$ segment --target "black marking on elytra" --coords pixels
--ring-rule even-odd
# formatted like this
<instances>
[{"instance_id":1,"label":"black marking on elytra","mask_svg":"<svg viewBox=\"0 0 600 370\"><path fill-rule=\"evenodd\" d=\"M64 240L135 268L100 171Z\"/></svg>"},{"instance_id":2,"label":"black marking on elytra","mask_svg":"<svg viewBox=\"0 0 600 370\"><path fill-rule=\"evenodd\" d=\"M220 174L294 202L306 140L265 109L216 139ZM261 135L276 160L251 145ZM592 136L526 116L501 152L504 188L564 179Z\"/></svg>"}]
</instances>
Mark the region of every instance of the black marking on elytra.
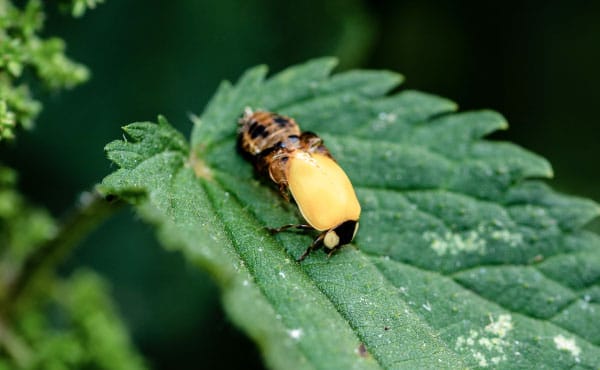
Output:
<instances>
[{"instance_id":1,"label":"black marking on elytra","mask_svg":"<svg viewBox=\"0 0 600 370\"><path fill-rule=\"evenodd\" d=\"M263 150L259 153L258 152L257 157L265 157L270 154L276 150L283 148L284 148L284 144L280 141L274 144L274 145Z\"/></svg>"},{"instance_id":2,"label":"black marking on elytra","mask_svg":"<svg viewBox=\"0 0 600 370\"><path fill-rule=\"evenodd\" d=\"M249 126L248 131L249 132L255 129L259 124L257 121L252 121L251 125Z\"/></svg>"},{"instance_id":3,"label":"black marking on elytra","mask_svg":"<svg viewBox=\"0 0 600 370\"><path fill-rule=\"evenodd\" d=\"M291 123L290 122L289 119L281 116L275 116L273 119L279 126L284 127Z\"/></svg>"},{"instance_id":4,"label":"black marking on elytra","mask_svg":"<svg viewBox=\"0 0 600 370\"><path fill-rule=\"evenodd\" d=\"M242 135L239 135L236 144L236 148L238 153L242 155L246 160L248 160L253 163L255 160L255 156L247 150L246 150L245 146L246 144Z\"/></svg>"},{"instance_id":5,"label":"black marking on elytra","mask_svg":"<svg viewBox=\"0 0 600 370\"><path fill-rule=\"evenodd\" d=\"M258 137L259 135L265 137L266 137L265 134L265 127L261 125L257 125L257 126L252 129L252 127L249 131L250 134L252 139L254 139ZM266 133L267 137L268 135L268 133Z\"/></svg>"}]
</instances>

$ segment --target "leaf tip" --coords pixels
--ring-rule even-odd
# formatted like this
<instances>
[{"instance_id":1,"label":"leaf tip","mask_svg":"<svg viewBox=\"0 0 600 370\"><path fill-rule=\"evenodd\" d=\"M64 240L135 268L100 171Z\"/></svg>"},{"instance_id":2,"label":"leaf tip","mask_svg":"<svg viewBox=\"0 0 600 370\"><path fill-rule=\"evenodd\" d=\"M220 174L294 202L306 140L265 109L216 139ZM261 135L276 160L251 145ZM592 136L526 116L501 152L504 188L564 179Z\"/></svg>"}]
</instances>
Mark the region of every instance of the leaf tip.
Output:
<instances>
[{"instance_id":1,"label":"leaf tip","mask_svg":"<svg viewBox=\"0 0 600 370\"><path fill-rule=\"evenodd\" d=\"M192 123L195 126L199 126L201 123L201 117L194 113L189 112L191 113L188 113L188 118Z\"/></svg>"},{"instance_id":2,"label":"leaf tip","mask_svg":"<svg viewBox=\"0 0 600 370\"><path fill-rule=\"evenodd\" d=\"M550 179L554 178L555 175L551 163L544 159L545 164L545 168L544 169L545 174L544 176Z\"/></svg>"},{"instance_id":3,"label":"leaf tip","mask_svg":"<svg viewBox=\"0 0 600 370\"><path fill-rule=\"evenodd\" d=\"M397 86L405 82L406 79L404 75L400 73L390 70L386 70L384 71L395 84Z\"/></svg>"},{"instance_id":4,"label":"leaf tip","mask_svg":"<svg viewBox=\"0 0 600 370\"><path fill-rule=\"evenodd\" d=\"M331 56L324 56L326 57L317 58L311 61L312 62L316 64L321 64L325 66L331 70L336 67L339 63L339 61L337 57Z\"/></svg>"},{"instance_id":5,"label":"leaf tip","mask_svg":"<svg viewBox=\"0 0 600 370\"><path fill-rule=\"evenodd\" d=\"M246 74L256 74L257 76L261 76L261 78L264 78L267 74L269 70L269 69L268 65L264 64L260 64L255 66L246 72Z\"/></svg>"},{"instance_id":6,"label":"leaf tip","mask_svg":"<svg viewBox=\"0 0 600 370\"><path fill-rule=\"evenodd\" d=\"M165 116L159 114L157 117L157 121L159 125L163 126L165 125L169 125L169 123Z\"/></svg>"},{"instance_id":7,"label":"leaf tip","mask_svg":"<svg viewBox=\"0 0 600 370\"><path fill-rule=\"evenodd\" d=\"M593 221L594 220L600 216L600 204L598 203L594 200L590 200L591 208L590 212L591 216L589 220L589 221Z\"/></svg>"},{"instance_id":8,"label":"leaf tip","mask_svg":"<svg viewBox=\"0 0 600 370\"><path fill-rule=\"evenodd\" d=\"M509 124L507 120L501 114L501 120L499 124L497 129L500 130L504 130L502 131L508 130L510 125Z\"/></svg>"},{"instance_id":9,"label":"leaf tip","mask_svg":"<svg viewBox=\"0 0 600 370\"><path fill-rule=\"evenodd\" d=\"M532 178L538 178L553 179L555 175L553 168L550 162L545 158L533 153L527 152L535 159L535 165L531 172L529 172L525 177Z\"/></svg>"}]
</instances>

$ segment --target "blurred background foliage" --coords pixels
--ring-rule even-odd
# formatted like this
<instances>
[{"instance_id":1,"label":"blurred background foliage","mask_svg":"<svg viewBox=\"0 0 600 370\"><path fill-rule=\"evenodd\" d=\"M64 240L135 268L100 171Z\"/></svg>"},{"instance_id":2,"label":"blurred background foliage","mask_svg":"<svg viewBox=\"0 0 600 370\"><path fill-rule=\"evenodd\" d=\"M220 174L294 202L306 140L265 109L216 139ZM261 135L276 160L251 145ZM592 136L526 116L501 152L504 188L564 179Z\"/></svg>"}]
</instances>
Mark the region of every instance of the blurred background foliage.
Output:
<instances>
[{"instance_id":1,"label":"blurred background foliage","mask_svg":"<svg viewBox=\"0 0 600 370\"><path fill-rule=\"evenodd\" d=\"M405 87L434 93L455 100L463 110L489 108L502 112L510 123L510 131L494 134L492 138L513 141L548 158L554 166L556 178L551 185L565 192L600 200L598 112L595 106L600 99L600 1L534 1L493 3L466 1L321 1L285 2L274 0L237 0L207 1L109 0L78 20L62 16L50 6L44 34L64 38L69 56L86 65L91 73L90 81L72 91L51 93L39 85L32 88L45 107L37 119L35 130L19 134L15 145L2 145L2 161L18 170L20 187L31 201L48 207L53 216L65 215L80 194L113 170L104 155L102 146L121 135L119 127L133 121L153 120L162 113L186 135L191 130L190 113L200 113L221 79L235 80L249 66L265 63L274 71L316 56L333 55L340 59L339 70L358 67L391 69L407 76ZM231 368L263 368L253 344L231 326L219 305L218 291L208 277L178 255L159 248L150 227L141 223L130 210L123 210L90 235L59 268L64 277L83 266L96 271L108 281L109 289L137 347L154 369ZM92 277L81 284L99 284Z\"/></svg>"}]
</instances>

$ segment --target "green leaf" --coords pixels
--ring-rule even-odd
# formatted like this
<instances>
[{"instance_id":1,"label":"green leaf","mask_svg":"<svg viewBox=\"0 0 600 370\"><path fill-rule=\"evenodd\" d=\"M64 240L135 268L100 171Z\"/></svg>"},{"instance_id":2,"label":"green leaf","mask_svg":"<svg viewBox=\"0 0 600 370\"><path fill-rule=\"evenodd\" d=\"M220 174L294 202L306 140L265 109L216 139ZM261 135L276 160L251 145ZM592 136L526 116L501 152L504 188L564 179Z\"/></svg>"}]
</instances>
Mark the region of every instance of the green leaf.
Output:
<instances>
[{"instance_id":1,"label":"green leaf","mask_svg":"<svg viewBox=\"0 0 600 370\"><path fill-rule=\"evenodd\" d=\"M88 368L108 370L134 370L146 368L140 356L134 350L125 328L122 324L110 298L106 284L99 276L90 271L78 271L68 279L57 279L47 292L49 296L37 300L17 311L12 319L23 344L26 344L28 351L21 364L16 360L11 368L18 369L79 369Z\"/></svg>"},{"instance_id":2,"label":"green leaf","mask_svg":"<svg viewBox=\"0 0 600 370\"><path fill-rule=\"evenodd\" d=\"M402 78L387 71L350 71L329 76L335 61L325 58L294 66L266 80L266 67L251 68L236 84L223 83L200 117L195 117L190 146L163 118L159 124L144 123L125 126L127 138L107 145L108 156L121 168L103 180L102 191L134 201L142 217L155 225L165 246L182 251L189 260L210 271L222 288L224 305L231 318L259 344L269 367L282 369L345 368L556 368L567 367L596 368L600 361L600 300L600 237L581 228L600 212L594 202L559 194L535 179L553 176L548 161L511 143L487 141L481 137L508 126L502 115L488 111L454 113L457 105L445 99L411 90L385 96ZM303 129L318 133L354 183L362 205L361 228L354 243L328 258L321 252L312 253L302 264L294 261L312 240L311 235L290 232L271 236L264 228L301 220L293 204L285 202L266 180L257 178L252 168L236 151L236 120L247 105L294 116Z\"/></svg>"},{"instance_id":3,"label":"green leaf","mask_svg":"<svg viewBox=\"0 0 600 370\"><path fill-rule=\"evenodd\" d=\"M61 0L59 4L59 8L64 11L70 12L73 17L81 17L85 14L88 9L96 9L94 8L105 1L103 0Z\"/></svg>"},{"instance_id":4,"label":"green leaf","mask_svg":"<svg viewBox=\"0 0 600 370\"><path fill-rule=\"evenodd\" d=\"M20 267L26 257L46 242L56 235L57 229L55 222L46 210L35 207L28 202L16 189L17 176L15 171L0 164L0 254L2 255L3 275L10 275ZM0 301L4 296L4 289L0 288Z\"/></svg>"},{"instance_id":5,"label":"green leaf","mask_svg":"<svg viewBox=\"0 0 600 370\"><path fill-rule=\"evenodd\" d=\"M110 299L104 282L92 272L78 272L67 280L53 276L55 267L51 260L55 258L58 239L76 238L77 231L73 226L66 232L64 226L59 227L46 210L36 207L29 202L16 190L17 176L12 169L0 165L0 308L2 315L0 322L0 369L56 369L79 368L111 369L145 369L139 355L135 351ZM87 227L93 222L91 217L103 211L96 207L87 209ZM94 200L88 200L90 206Z\"/></svg>"},{"instance_id":6,"label":"green leaf","mask_svg":"<svg viewBox=\"0 0 600 370\"><path fill-rule=\"evenodd\" d=\"M7 0L0 0L0 142L4 139L13 139L15 135L15 128L20 126L26 129L31 128L35 119L41 110L41 104L32 97L29 85L32 79L25 77L23 71L31 70L36 75L38 81L50 90L58 90L66 88L71 88L89 79L89 72L86 67L71 60L65 55L66 46L63 40L58 38L43 39L37 34L42 32L44 18L43 3L39 0L31 0L21 3L22 8ZM86 7L92 8L103 0L71 0L75 17L82 15Z\"/></svg>"}]
</instances>

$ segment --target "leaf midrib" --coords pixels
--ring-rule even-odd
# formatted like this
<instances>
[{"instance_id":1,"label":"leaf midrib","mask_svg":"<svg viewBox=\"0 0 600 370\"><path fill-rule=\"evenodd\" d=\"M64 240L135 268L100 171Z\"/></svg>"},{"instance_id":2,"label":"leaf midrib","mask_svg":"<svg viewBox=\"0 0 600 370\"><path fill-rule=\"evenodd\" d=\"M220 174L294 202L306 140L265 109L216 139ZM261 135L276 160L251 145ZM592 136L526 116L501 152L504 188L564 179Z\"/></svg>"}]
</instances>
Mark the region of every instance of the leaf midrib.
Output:
<instances>
[{"instance_id":1,"label":"leaf midrib","mask_svg":"<svg viewBox=\"0 0 600 370\"><path fill-rule=\"evenodd\" d=\"M369 346L368 340L361 335L360 332L352 323L334 302L330 297L314 280L302 267L301 270L302 272L316 289L332 304L336 311L362 343L364 343L377 362L378 366L383 367L381 359L375 355L374 348L376 346ZM236 191L235 191L219 180L215 180L221 188L229 192L241 207L243 204L242 200L238 197ZM258 224L262 224L261 220L257 217L256 213L246 206L246 211L251 215ZM381 278L391 285L395 286L380 270L376 265L370 264L375 267L379 273ZM285 251L285 245L279 239L274 238L276 244ZM433 332L435 332L428 322L422 320L420 324L426 327ZM446 348L450 352L456 353L458 355L446 342L440 341ZM268 300L267 295L264 294L263 287L259 284L258 284L264 297ZM402 362L414 360L417 357L411 357ZM217 212L223 224L226 225L219 212ZM245 261L236 250L236 252L241 261ZM233 241L230 231L228 230L228 237ZM214 202L210 205L215 209ZM276 311L276 306L271 303L274 308ZM425 356L422 358L428 358L432 356ZM359 250L359 253L367 254ZM229 229L229 226L223 226L228 229ZM239 247L236 242L235 246ZM414 311L412 313L417 315ZM213 200L211 197L211 203ZM293 256L289 256L293 259Z\"/></svg>"},{"instance_id":2,"label":"leaf midrib","mask_svg":"<svg viewBox=\"0 0 600 370\"><path fill-rule=\"evenodd\" d=\"M215 204L213 197L209 195L208 197L210 201L212 209L218 217L222 224L227 236L230 240L239 260L246 262L238 251L240 247L239 245L233 236L230 229L231 226L225 221ZM352 332L358 337L360 341L364 342L364 339L359 337L359 335L341 313L338 308L323 292L317 285L313 283L314 287L319 290L323 296L325 296L336 310L341 317L344 317L344 321L353 329ZM223 183L215 179L215 182L222 188L232 194L238 205L240 205L243 209L243 203L234 190L229 188ZM263 284L256 284L259 288L263 296L277 313L277 307L264 292ZM256 217L255 213L246 208L246 211L251 214L255 221L260 224L260 220ZM303 346L299 346L300 350L308 361L311 358L307 356L307 354ZM300 269L307 278L307 280L312 281L311 277L306 273L304 269ZM274 242L279 245L279 247L284 248L283 244L278 239ZM378 358L375 358L379 367L383 369L381 362ZM206 190L206 185L202 181L202 187Z\"/></svg>"}]
</instances>

